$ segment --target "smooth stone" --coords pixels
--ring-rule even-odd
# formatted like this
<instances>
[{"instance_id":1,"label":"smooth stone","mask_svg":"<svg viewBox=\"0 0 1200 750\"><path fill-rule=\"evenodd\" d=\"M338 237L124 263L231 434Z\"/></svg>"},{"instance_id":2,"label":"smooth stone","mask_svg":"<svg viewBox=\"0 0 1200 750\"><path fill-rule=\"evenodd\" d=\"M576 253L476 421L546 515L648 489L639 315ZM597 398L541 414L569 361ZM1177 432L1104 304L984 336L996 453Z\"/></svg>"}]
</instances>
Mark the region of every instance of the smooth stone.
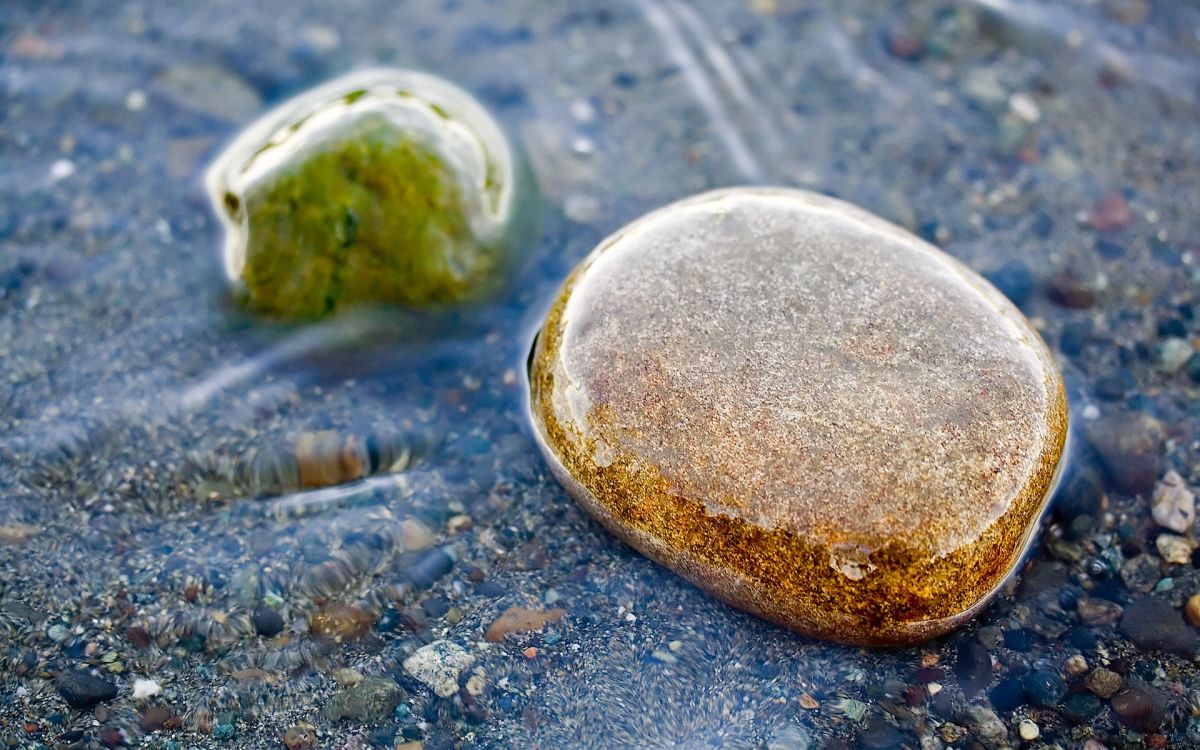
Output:
<instances>
[{"instance_id":1,"label":"smooth stone","mask_svg":"<svg viewBox=\"0 0 1200 750\"><path fill-rule=\"evenodd\" d=\"M370 677L334 695L324 710L325 716L331 720L350 719L360 722L371 723L383 721L391 716L399 703L406 697L403 689L390 678Z\"/></svg>"},{"instance_id":2,"label":"smooth stone","mask_svg":"<svg viewBox=\"0 0 1200 750\"><path fill-rule=\"evenodd\" d=\"M61 672L55 682L55 687L66 702L74 709L88 709L99 703L115 698L118 693L117 686L106 678L95 673L74 669Z\"/></svg>"},{"instance_id":3,"label":"smooth stone","mask_svg":"<svg viewBox=\"0 0 1200 750\"><path fill-rule=\"evenodd\" d=\"M250 311L281 318L317 317L353 305L384 303L431 309L476 299L496 289L524 227L525 172L496 121L471 95L446 81L414 71L380 68L356 71L290 99L254 122L220 155L208 171L206 181L211 203L225 230L224 260L227 273Z\"/></svg>"},{"instance_id":4,"label":"smooth stone","mask_svg":"<svg viewBox=\"0 0 1200 750\"><path fill-rule=\"evenodd\" d=\"M1185 622L1181 613L1166 600L1153 596L1146 596L1130 603L1125 609L1119 626L1122 633L1142 651L1158 651L1174 653L1184 657L1193 657L1200 648L1200 639Z\"/></svg>"},{"instance_id":5,"label":"smooth stone","mask_svg":"<svg viewBox=\"0 0 1200 750\"><path fill-rule=\"evenodd\" d=\"M1015 307L976 273L922 240L852 205L801 190L737 188L702 194L648 214L605 240L572 273L550 311L530 357L530 406L537 439L555 476L590 514L633 547L731 604L808 635L861 645L910 643L942 635L975 615L1014 570L1032 539L1056 477L1067 433L1067 405L1061 375L1043 341Z\"/></svg>"}]
</instances>

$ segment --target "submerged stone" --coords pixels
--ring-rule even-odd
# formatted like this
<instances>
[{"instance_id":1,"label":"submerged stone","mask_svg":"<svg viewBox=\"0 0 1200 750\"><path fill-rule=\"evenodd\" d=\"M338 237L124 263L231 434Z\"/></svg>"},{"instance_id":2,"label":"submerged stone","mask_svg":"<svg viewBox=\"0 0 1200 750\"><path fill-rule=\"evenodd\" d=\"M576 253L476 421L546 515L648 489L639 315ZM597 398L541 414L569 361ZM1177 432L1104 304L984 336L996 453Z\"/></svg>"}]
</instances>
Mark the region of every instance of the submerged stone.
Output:
<instances>
[{"instance_id":1,"label":"submerged stone","mask_svg":"<svg viewBox=\"0 0 1200 750\"><path fill-rule=\"evenodd\" d=\"M860 644L908 643L943 634L976 614L1015 568L1033 536L1057 473L1066 437L1067 407L1061 375L1038 334L1008 300L964 265L899 228L844 202L798 190L741 188L703 194L646 215L603 242L571 275L551 310L530 357L532 422L552 471L589 513L637 549L736 606L812 636Z\"/></svg>"},{"instance_id":2,"label":"submerged stone","mask_svg":"<svg viewBox=\"0 0 1200 750\"><path fill-rule=\"evenodd\" d=\"M207 182L212 203L225 228L225 265L229 278L238 285L247 306L255 312L289 318L320 316L351 304L390 303L424 307L446 305L480 297L498 287L518 229L519 170L515 156L496 122L468 93L436 77L406 70L374 69L353 73L293 98L256 121L233 142L208 171Z\"/></svg>"}]
</instances>

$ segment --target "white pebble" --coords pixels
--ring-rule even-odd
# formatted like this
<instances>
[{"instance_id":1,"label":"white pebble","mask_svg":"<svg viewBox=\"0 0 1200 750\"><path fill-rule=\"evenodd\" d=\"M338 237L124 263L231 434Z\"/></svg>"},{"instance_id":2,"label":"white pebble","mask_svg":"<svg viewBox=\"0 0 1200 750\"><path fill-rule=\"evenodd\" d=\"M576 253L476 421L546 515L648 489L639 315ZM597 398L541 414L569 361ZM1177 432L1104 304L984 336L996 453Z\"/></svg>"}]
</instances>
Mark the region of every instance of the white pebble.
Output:
<instances>
[{"instance_id":1,"label":"white pebble","mask_svg":"<svg viewBox=\"0 0 1200 750\"><path fill-rule=\"evenodd\" d=\"M156 680L150 679L139 679L135 680L133 691L133 699L143 699L155 696L162 692L162 688Z\"/></svg>"},{"instance_id":2,"label":"white pebble","mask_svg":"<svg viewBox=\"0 0 1200 750\"><path fill-rule=\"evenodd\" d=\"M573 118L579 123L584 124L591 122L595 117L595 109L591 103L586 99L581 98L573 101L571 105L571 113Z\"/></svg>"},{"instance_id":3,"label":"white pebble","mask_svg":"<svg viewBox=\"0 0 1200 750\"><path fill-rule=\"evenodd\" d=\"M56 182L72 175L76 170L74 163L67 159L57 159L51 166L49 174L51 180Z\"/></svg>"},{"instance_id":4,"label":"white pebble","mask_svg":"<svg viewBox=\"0 0 1200 750\"><path fill-rule=\"evenodd\" d=\"M125 100L125 105L127 109L133 112L137 112L141 111L146 107L147 101L146 93L139 89L135 89L128 94Z\"/></svg>"},{"instance_id":5,"label":"white pebble","mask_svg":"<svg viewBox=\"0 0 1200 750\"><path fill-rule=\"evenodd\" d=\"M1021 738L1026 741L1031 741L1037 738L1040 734L1040 730L1037 724L1031 720L1027 719L1023 719L1019 724L1018 730Z\"/></svg>"},{"instance_id":6,"label":"white pebble","mask_svg":"<svg viewBox=\"0 0 1200 750\"><path fill-rule=\"evenodd\" d=\"M1009 97L1009 105L1014 114L1029 123L1035 123L1040 120L1040 111L1036 103L1029 95L1022 93L1016 93Z\"/></svg>"}]
</instances>

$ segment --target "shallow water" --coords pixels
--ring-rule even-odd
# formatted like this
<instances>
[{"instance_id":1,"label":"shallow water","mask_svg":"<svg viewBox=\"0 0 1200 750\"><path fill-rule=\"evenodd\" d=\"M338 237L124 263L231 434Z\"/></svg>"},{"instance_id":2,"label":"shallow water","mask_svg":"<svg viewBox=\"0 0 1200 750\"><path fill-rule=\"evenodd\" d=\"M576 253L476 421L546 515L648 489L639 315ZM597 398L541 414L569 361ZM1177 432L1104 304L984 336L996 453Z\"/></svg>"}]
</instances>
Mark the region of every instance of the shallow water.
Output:
<instances>
[{"instance_id":1,"label":"shallow water","mask_svg":"<svg viewBox=\"0 0 1200 750\"><path fill-rule=\"evenodd\" d=\"M795 3L784 1L355 3L212 3L208 7L12 2L0 9L0 734L14 747L79 743L275 747L287 726L311 721L323 747L422 741L425 747L957 747L1017 745L1020 719L1039 725L1038 746L1185 747L1200 743L1200 680L1190 659L1130 635L1133 626L1082 614L1077 601L1181 603L1200 589L1196 566L1164 561L1147 485L1173 467L1195 489L1200 479L1198 384L1196 301L1200 285L1200 9L1186 2ZM749 182L795 184L850 199L910 228L994 279L1033 319L1058 356L1070 382L1077 454L1022 583L965 630L921 648L870 652L810 642L725 607L625 548L587 520L550 478L527 432L520 373L532 333L565 273L604 236L648 209L702 189ZM200 174L221 146L265 107L337 74L372 63L428 69L476 93L526 152L544 199L540 241L504 295L448 320L381 311L294 328L242 316L225 296L218 222L209 214ZM370 479L296 493L295 441L384 446ZM440 700L401 667L412 650L443 637L468 649L483 689ZM408 696L380 722L323 718L342 667L398 679ZM92 710L69 710L55 687L55 675L83 663L98 666L122 692ZM1122 675L1124 688L1152 704L1143 717L1117 698L1096 700L1066 663L1074 654ZM509 605L567 610L543 631L489 643L482 634ZM310 634L339 603L358 607L342 644ZM257 636L249 616L264 599L284 615L283 637ZM1115 442L1113 431L1152 433L1125 411L1159 420L1165 438ZM1059 675L1070 692L1046 698L1028 684L1044 669ZM182 726L148 733L146 712L161 704ZM164 692L148 700L131 695L136 678L157 680ZM1196 639L1188 625L1164 621L1159 631Z\"/></svg>"}]
</instances>

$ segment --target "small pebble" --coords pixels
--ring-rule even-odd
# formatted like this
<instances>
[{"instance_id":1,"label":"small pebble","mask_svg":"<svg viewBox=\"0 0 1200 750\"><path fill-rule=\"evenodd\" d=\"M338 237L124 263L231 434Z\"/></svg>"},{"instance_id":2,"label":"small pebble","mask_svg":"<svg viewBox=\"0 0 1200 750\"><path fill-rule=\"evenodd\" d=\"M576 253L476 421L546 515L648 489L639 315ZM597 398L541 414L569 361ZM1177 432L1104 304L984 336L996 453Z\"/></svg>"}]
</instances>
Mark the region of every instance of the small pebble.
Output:
<instances>
[{"instance_id":1,"label":"small pebble","mask_svg":"<svg viewBox=\"0 0 1200 750\"><path fill-rule=\"evenodd\" d=\"M1156 356L1159 369L1166 374L1174 374L1182 370L1193 354L1193 348L1189 342L1181 338L1167 338L1159 343L1156 348Z\"/></svg>"},{"instance_id":2,"label":"small pebble","mask_svg":"<svg viewBox=\"0 0 1200 750\"><path fill-rule=\"evenodd\" d=\"M790 722L775 730L767 741L766 750L809 750L812 746L812 737L806 728Z\"/></svg>"},{"instance_id":3,"label":"small pebble","mask_svg":"<svg viewBox=\"0 0 1200 750\"><path fill-rule=\"evenodd\" d=\"M1064 672L1068 677L1073 678L1080 676L1087 672L1089 667L1086 658L1079 654L1075 654L1067 658L1064 664Z\"/></svg>"},{"instance_id":4,"label":"small pebble","mask_svg":"<svg viewBox=\"0 0 1200 750\"><path fill-rule=\"evenodd\" d=\"M1161 473L1165 430L1159 421L1143 412L1123 411L1105 415L1085 425L1085 433L1089 441L1095 447L1110 478L1118 490L1132 494L1150 490Z\"/></svg>"},{"instance_id":5,"label":"small pebble","mask_svg":"<svg viewBox=\"0 0 1200 750\"><path fill-rule=\"evenodd\" d=\"M1008 738L1008 730L995 712L983 706L967 706L966 711L967 721L978 737L986 743L1000 743Z\"/></svg>"},{"instance_id":6,"label":"small pebble","mask_svg":"<svg viewBox=\"0 0 1200 750\"><path fill-rule=\"evenodd\" d=\"M1119 620L1124 610L1119 604L1104 599L1090 598L1085 598L1078 601L1076 609L1077 613L1084 624L1094 626L1113 624Z\"/></svg>"},{"instance_id":7,"label":"small pebble","mask_svg":"<svg viewBox=\"0 0 1200 750\"><path fill-rule=\"evenodd\" d=\"M1122 229L1131 225L1135 219L1133 212L1124 196L1117 191L1103 196L1094 206L1088 218L1088 222L1092 228L1098 231L1110 231Z\"/></svg>"},{"instance_id":8,"label":"small pebble","mask_svg":"<svg viewBox=\"0 0 1200 750\"><path fill-rule=\"evenodd\" d=\"M79 670L64 670L58 677L55 682L56 689L68 704L74 709L88 709L99 703L110 700L116 697L118 693L117 686L106 678L93 673Z\"/></svg>"},{"instance_id":9,"label":"small pebble","mask_svg":"<svg viewBox=\"0 0 1200 750\"><path fill-rule=\"evenodd\" d=\"M1121 676L1117 673L1103 667L1099 667L1088 676L1085 682L1087 689L1101 698L1109 699L1120 689L1122 682Z\"/></svg>"},{"instance_id":10,"label":"small pebble","mask_svg":"<svg viewBox=\"0 0 1200 750\"><path fill-rule=\"evenodd\" d=\"M418 551L425 550L433 544L434 538L433 534L429 527L417 518L406 518L401 525L401 538L404 549L408 551Z\"/></svg>"},{"instance_id":11,"label":"small pebble","mask_svg":"<svg viewBox=\"0 0 1200 750\"><path fill-rule=\"evenodd\" d=\"M1173 534L1163 533L1156 538L1155 545L1160 556L1168 563L1181 565L1190 563L1193 550L1193 545L1186 538Z\"/></svg>"},{"instance_id":12,"label":"small pebble","mask_svg":"<svg viewBox=\"0 0 1200 750\"><path fill-rule=\"evenodd\" d=\"M1188 533L1192 529L1195 519L1195 495L1189 490L1182 477L1175 470L1167 471L1155 487L1152 502L1152 516L1155 522L1163 527L1180 534Z\"/></svg>"},{"instance_id":13,"label":"small pebble","mask_svg":"<svg viewBox=\"0 0 1200 750\"><path fill-rule=\"evenodd\" d=\"M284 622L282 616L274 609L265 605L260 605L252 612L251 619L257 633L265 637L274 637L284 630Z\"/></svg>"},{"instance_id":14,"label":"small pebble","mask_svg":"<svg viewBox=\"0 0 1200 750\"><path fill-rule=\"evenodd\" d=\"M1200 645L1200 639L1185 623L1180 613L1167 601L1156 596L1145 596L1130 603L1125 609L1120 625L1121 632L1143 651L1161 651L1173 653L1189 658L1193 656Z\"/></svg>"},{"instance_id":15,"label":"small pebble","mask_svg":"<svg viewBox=\"0 0 1200 750\"><path fill-rule=\"evenodd\" d=\"M1040 734L1039 726L1033 721L1029 719L1024 719L1019 722L1018 731L1021 739L1025 741L1031 741L1037 739Z\"/></svg>"},{"instance_id":16,"label":"small pebble","mask_svg":"<svg viewBox=\"0 0 1200 750\"><path fill-rule=\"evenodd\" d=\"M559 608L544 610L529 609L515 606L510 606L489 626L484 637L490 642L498 642L504 639L508 634L539 631L548 624L562 619L566 615L566 610Z\"/></svg>"},{"instance_id":17,"label":"small pebble","mask_svg":"<svg viewBox=\"0 0 1200 750\"><path fill-rule=\"evenodd\" d=\"M1200 628L1200 594L1194 594L1186 600L1184 611L1185 616L1190 625L1196 628Z\"/></svg>"},{"instance_id":18,"label":"small pebble","mask_svg":"<svg viewBox=\"0 0 1200 750\"><path fill-rule=\"evenodd\" d=\"M144 679L138 678L134 683L132 697L135 699L145 699L160 694L162 691L161 685L156 681L152 679Z\"/></svg>"},{"instance_id":19,"label":"small pebble","mask_svg":"<svg viewBox=\"0 0 1200 750\"><path fill-rule=\"evenodd\" d=\"M296 724L288 727L284 734L283 742L287 750L313 750L317 744L317 739L313 727L305 724Z\"/></svg>"},{"instance_id":20,"label":"small pebble","mask_svg":"<svg viewBox=\"0 0 1200 750\"><path fill-rule=\"evenodd\" d=\"M370 632L374 624L374 617L368 612L356 605L346 604L331 604L312 613L309 618L309 629L313 634L327 637L339 643L350 643L360 639Z\"/></svg>"},{"instance_id":21,"label":"small pebble","mask_svg":"<svg viewBox=\"0 0 1200 750\"><path fill-rule=\"evenodd\" d=\"M414 678L432 688L435 694L444 698L453 695L458 689L458 679L461 671L474 662L474 657L459 645L447 640L438 640L421 647L404 661L404 668Z\"/></svg>"},{"instance_id":22,"label":"small pebble","mask_svg":"<svg viewBox=\"0 0 1200 750\"><path fill-rule=\"evenodd\" d=\"M1140 680L1130 680L1125 687L1112 697L1111 702L1113 710L1124 723L1143 733L1152 732L1160 726L1168 710L1168 697L1161 691Z\"/></svg>"},{"instance_id":23,"label":"small pebble","mask_svg":"<svg viewBox=\"0 0 1200 750\"><path fill-rule=\"evenodd\" d=\"M348 719L359 722L368 723L379 722L391 717L397 706L405 697L403 689L390 678L370 677L334 695L324 711L325 716L331 720Z\"/></svg>"}]
</instances>

